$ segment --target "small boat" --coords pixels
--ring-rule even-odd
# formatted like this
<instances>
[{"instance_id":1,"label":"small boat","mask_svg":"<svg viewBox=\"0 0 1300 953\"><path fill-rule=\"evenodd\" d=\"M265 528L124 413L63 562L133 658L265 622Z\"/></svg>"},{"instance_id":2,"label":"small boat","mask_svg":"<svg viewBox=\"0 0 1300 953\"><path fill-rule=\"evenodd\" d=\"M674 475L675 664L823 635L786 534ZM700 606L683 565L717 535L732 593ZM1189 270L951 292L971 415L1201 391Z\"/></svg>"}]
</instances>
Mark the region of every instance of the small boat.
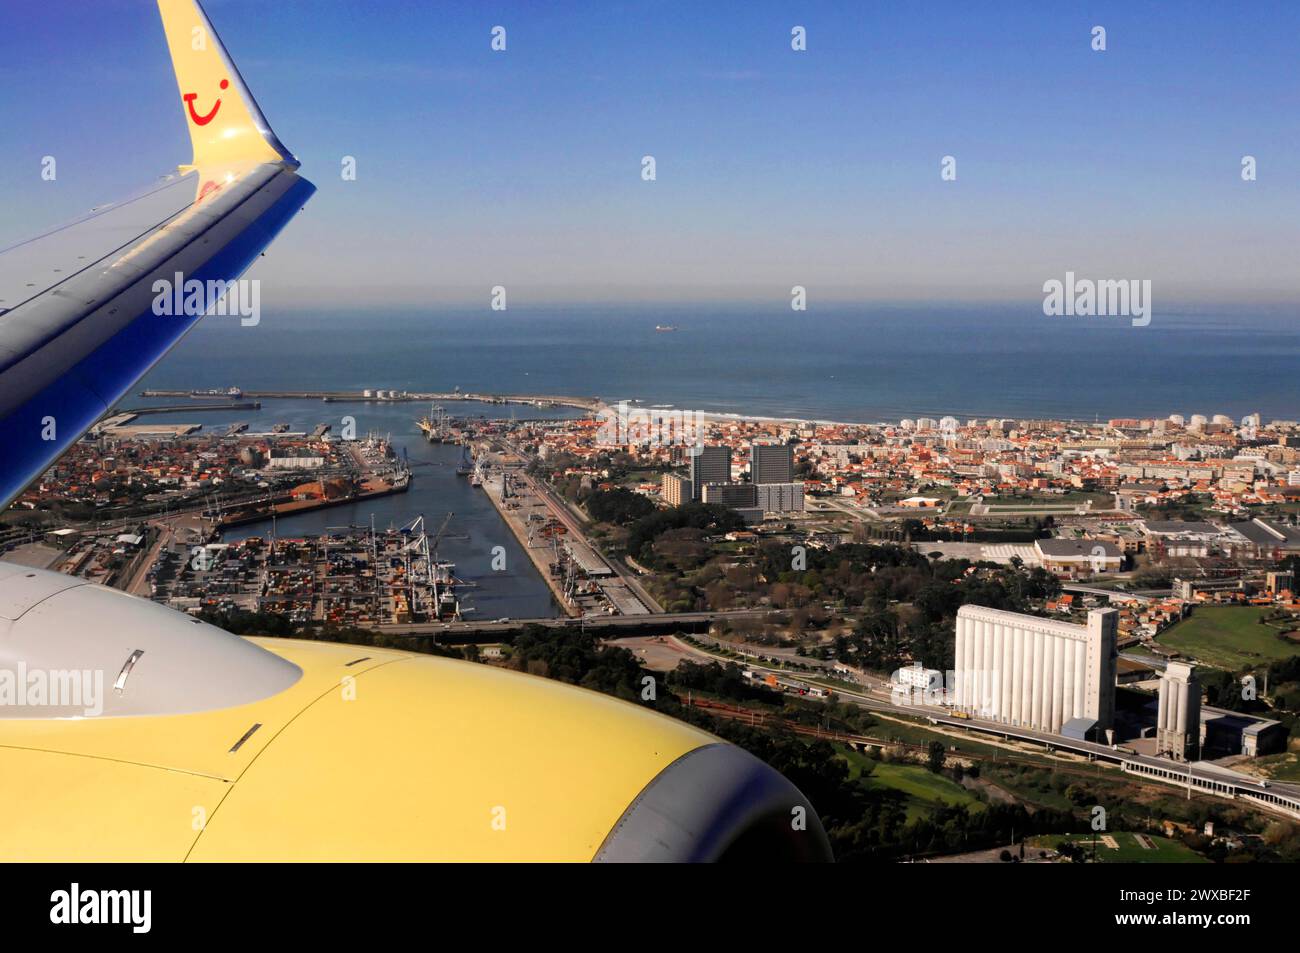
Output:
<instances>
[{"instance_id":1,"label":"small boat","mask_svg":"<svg viewBox=\"0 0 1300 953\"><path fill-rule=\"evenodd\" d=\"M677 326L669 325L655 325L655 332L673 332L678 330Z\"/></svg>"}]
</instances>

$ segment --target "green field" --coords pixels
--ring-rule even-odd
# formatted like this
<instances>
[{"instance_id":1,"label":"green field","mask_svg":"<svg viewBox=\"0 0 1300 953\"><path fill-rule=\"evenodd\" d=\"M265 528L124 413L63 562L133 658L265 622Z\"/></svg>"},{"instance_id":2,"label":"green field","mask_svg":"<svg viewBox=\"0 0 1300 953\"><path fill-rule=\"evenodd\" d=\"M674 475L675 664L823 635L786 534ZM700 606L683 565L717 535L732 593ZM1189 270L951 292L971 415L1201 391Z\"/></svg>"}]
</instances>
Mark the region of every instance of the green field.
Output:
<instances>
[{"instance_id":1,"label":"green field","mask_svg":"<svg viewBox=\"0 0 1300 953\"><path fill-rule=\"evenodd\" d=\"M1144 644L1138 644L1123 648L1125 654L1137 656L1144 658L1161 658Z\"/></svg>"},{"instance_id":2,"label":"green field","mask_svg":"<svg viewBox=\"0 0 1300 953\"><path fill-rule=\"evenodd\" d=\"M1288 752L1271 755L1256 758L1252 764L1252 768L1258 769L1265 777L1281 781L1292 782L1300 782L1300 759L1295 752Z\"/></svg>"},{"instance_id":3,"label":"green field","mask_svg":"<svg viewBox=\"0 0 1300 953\"><path fill-rule=\"evenodd\" d=\"M1118 845L1117 849L1106 846L1102 841L1102 834L1097 834L1096 847L1097 862L1105 863L1209 863L1207 859L1200 856L1180 842L1160 836L1147 835L1155 847L1144 848L1132 832L1116 832L1110 834ZM1031 838L1027 849L1053 849L1064 840L1070 840L1091 851L1093 835L1074 834L1069 835L1047 835Z\"/></svg>"},{"instance_id":4,"label":"green field","mask_svg":"<svg viewBox=\"0 0 1300 953\"><path fill-rule=\"evenodd\" d=\"M1204 606L1195 608L1189 617L1177 623L1158 638L1160 643L1188 655L1205 664L1233 671L1300 654L1300 643L1291 643L1277 637L1282 630L1274 625L1259 625L1259 620L1268 610L1259 607Z\"/></svg>"},{"instance_id":5,"label":"green field","mask_svg":"<svg viewBox=\"0 0 1300 953\"><path fill-rule=\"evenodd\" d=\"M1095 509L1109 509L1113 504L1114 497L1110 493L1077 491L1071 491L1063 494L1047 493L1030 493L1020 496L1006 496L986 495L983 500L993 513L1002 508L1017 508L1038 507L1050 508L1077 507L1090 501Z\"/></svg>"},{"instance_id":6,"label":"green field","mask_svg":"<svg viewBox=\"0 0 1300 953\"><path fill-rule=\"evenodd\" d=\"M866 766L872 766L871 774L861 782L871 788L895 790L907 796L907 819L911 821L924 816L937 804L964 805L972 812L985 810L985 804L969 791L943 775L934 773L920 765L878 762L848 748L840 748L840 755L848 762L851 777L858 778Z\"/></svg>"}]
</instances>

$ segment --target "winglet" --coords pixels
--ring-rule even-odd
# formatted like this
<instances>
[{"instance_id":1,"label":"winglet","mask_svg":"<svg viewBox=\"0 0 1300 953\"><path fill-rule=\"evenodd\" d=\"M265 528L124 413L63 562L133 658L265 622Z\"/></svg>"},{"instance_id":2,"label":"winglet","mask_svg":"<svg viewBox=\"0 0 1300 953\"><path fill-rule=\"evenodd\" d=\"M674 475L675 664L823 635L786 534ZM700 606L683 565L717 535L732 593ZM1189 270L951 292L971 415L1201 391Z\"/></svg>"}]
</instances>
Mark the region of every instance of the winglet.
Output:
<instances>
[{"instance_id":1,"label":"winglet","mask_svg":"<svg viewBox=\"0 0 1300 953\"><path fill-rule=\"evenodd\" d=\"M193 151L192 164L181 169L200 168L207 170L250 162L285 162L295 169L299 163L273 132L197 0L157 0L181 97L184 117L191 136Z\"/></svg>"}]
</instances>

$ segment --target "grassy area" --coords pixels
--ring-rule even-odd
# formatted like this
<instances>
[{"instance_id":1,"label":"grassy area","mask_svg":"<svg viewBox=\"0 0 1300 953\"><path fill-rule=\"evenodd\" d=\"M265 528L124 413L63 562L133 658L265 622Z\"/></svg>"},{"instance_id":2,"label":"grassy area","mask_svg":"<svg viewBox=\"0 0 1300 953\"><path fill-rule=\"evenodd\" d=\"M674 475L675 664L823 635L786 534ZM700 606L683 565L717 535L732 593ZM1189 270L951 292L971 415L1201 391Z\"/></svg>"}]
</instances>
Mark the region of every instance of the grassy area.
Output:
<instances>
[{"instance_id":1,"label":"grassy area","mask_svg":"<svg viewBox=\"0 0 1300 953\"><path fill-rule=\"evenodd\" d=\"M1096 835L1096 861L1103 863L1209 863L1207 859L1200 856L1180 842L1156 835L1145 835L1154 846L1144 848L1133 832L1113 832L1109 835L1118 846L1114 849L1103 842L1101 832ZM1047 835L1031 838L1028 849L1055 849L1062 841L1070 840L1091 852L1094 835L1073 834L1069 835Z\"/></svg>"},{"instance_id":2,"label":"grassy area","mask_svg":"<svg viewBox=\"0 0 1300 953\"><path fill-rule=\"evenodd\" d=\"M1202 606L1196 608L1188 618L1176 624L1158 638L1160 643L1186 654L1207 665L1234 671L1264 662L1300 654L1300 643L1292 643L1280 638L1281 627L1258 622L1268 610L1258 607Z\"/></svg>"},{"instance_id":3,"label":"grassy area","mask_svg":"<svg viewBox=\"0 0 1300 953\"><path fill-rule=\"evenodd\" d=\"M1109 508L1113 503L1113 495L1106 493L1079 491L1072 491L1063 494L1045 493L1035 493L1018 496L1002 495L985 495L984 501L994 513L998 508L1023 507L1070 507L1079 506L1091 501L1094 508Z\"/></svg>"},{"instance_id":4,"label":"grassy area","mask_svg":"<svg viewBox=\"0 0 1300 953\"><path fill-rule=\"evenodd\" d=\"M1140 643L1128 646L1122 649L1123 653L1144 658L1158 658L1157 654L1145 645Z\"/></svg>"},{"instance_id":5,"label":"grassy area","mask_svg":"<svg viewBox=\"0 0 1300 953\"><path fill-rule=\"evenodd\" d=\"M878 715L879 725L871 730L871 735L885 739L902 741L909 744L926 745L935 740L941 740L950 750L955 744L957 751L949 751L950 757L965 754L1001 757L1010 755L1039 762L1045 767L1050 767L1053 762L1045 756L1039 755L1036 749L1010 751L1004 748L981 741L978 733L950 733L940 732L917 723L899 721L892 717Z\"/></svg>"},{"instance_id":6,"label":"grassy area","mask_svg":"<svg viewBox=\"0 0 1300 953\"><path fill-rule=\"evenodd\" d=\"M963 805L973 812L985 810L987 806L968 790L945 776L931 772L925 766L876 761L846 747L837 746L841 757L849 763L851 777L859 778L865 769L870 767L870 775L862 779L862 783L872 788L898 791L907 797L907 819L911 821L928 814L931 809L940 804Z\"/></svg>"},{"instance_id":7,"label":"grassy area","mask_svg":"<svg viewBox=\"0 0 1300 953\"><path fill-rule=\"evenodd\" d=\"M1294 751L1256 758L1252 763L1251 767L1267 778L1283 781L1300 782L1300 757Z\"/></svg>"}]
</instances>

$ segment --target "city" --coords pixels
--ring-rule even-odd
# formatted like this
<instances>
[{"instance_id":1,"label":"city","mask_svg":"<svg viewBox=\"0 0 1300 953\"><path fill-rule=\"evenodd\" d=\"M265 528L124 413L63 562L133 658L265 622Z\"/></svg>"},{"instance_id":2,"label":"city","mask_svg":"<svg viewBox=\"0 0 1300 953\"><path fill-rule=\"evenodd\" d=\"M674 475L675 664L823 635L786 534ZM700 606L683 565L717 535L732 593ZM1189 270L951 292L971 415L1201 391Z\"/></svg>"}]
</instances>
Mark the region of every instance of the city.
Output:
<instances>
[{"instance_id":1,"label":"city","mask_svg":"<svg viewBox=\"0 0 1300 953\"><path fill-rule=\"evenodd\" d=\"M15 926L187 937L208 924L243 928L246 904L224 902L232 873L286 932L338 934L319 901L356 885L385 899L361 924L426 925L431 877L493 877L492 899L554 901L508 882L535 864L812 866L817 908L939 914L941 925L1005 923L1023 935L1165 926L1236 931L1286 919L1288 870L1300 862L1300 338L1295 262L1294 61L1300 10L1269 0L1243 18L1205 4L912 4L530 4L54 0L0 7L9 110L0 174L0 853L16 876L0 907ZM615 877L605 898L577 892L579 916L645 908ZM761 907L796 896L781 868ZM789 903L784 927L825 934Z\"/></svg>"},{"instance_id":2,"label":"city","mask_svg":"<svg viewBox=\"0 0 1300 953\"><path fill-rule=\"evenodd\" d=\"M449 414L441 405L417 419L418 397L375 389L355 396L357 417L376 401L411 403L406 434L344 438L325 422L305 431L218 425L103 426L84 439L17 502L6 518L5 560L98 581L211 620L280 618L286 632L368 631L384 643L508 664L520 628L581 624L670 682L684 665L729 672L748 704L721 692L693 691L691 701L716 717L781 719L779 698L879 712L950 746L949 769L971 770L958 738L1119 769L1125 775L1250 807L1251 822L1204 821L1196 843L1247 849L1253 830L1300 819L1300 769L1288 745L1300 624L1294 572L1300 561L1300 422L1199 416L1104 421L926 418L869 424L762 419L549 396L546 404L570 408L554 419ZM437 550L456 520L449 512L436 530L414 513L407 525L337 527L319 535L295 532L295 511L329 506L332 482L360 485L394 472L415 486L445 474L410 466L405 445L423 442L461 449L455 478L484 495L553 593L554 617L497 620L475 613L473 598L495 580L466 582ZM870 596L855 566L883 556L930 579L909 598ZM891 744L828 715L824 733L846 751L926 752L913 741ZM952 590L1015 578L1026 594L984 615ZM539 404L538 397L452 395L462 408ZM288 499L263 513L244 500ZM1235 636L1248 620L1261 629L1249 642ZM227 542L223 534L248 522L247 534ZM1175 834L1186 818L1159 818Z\"/></svg>"}]
</instances>

